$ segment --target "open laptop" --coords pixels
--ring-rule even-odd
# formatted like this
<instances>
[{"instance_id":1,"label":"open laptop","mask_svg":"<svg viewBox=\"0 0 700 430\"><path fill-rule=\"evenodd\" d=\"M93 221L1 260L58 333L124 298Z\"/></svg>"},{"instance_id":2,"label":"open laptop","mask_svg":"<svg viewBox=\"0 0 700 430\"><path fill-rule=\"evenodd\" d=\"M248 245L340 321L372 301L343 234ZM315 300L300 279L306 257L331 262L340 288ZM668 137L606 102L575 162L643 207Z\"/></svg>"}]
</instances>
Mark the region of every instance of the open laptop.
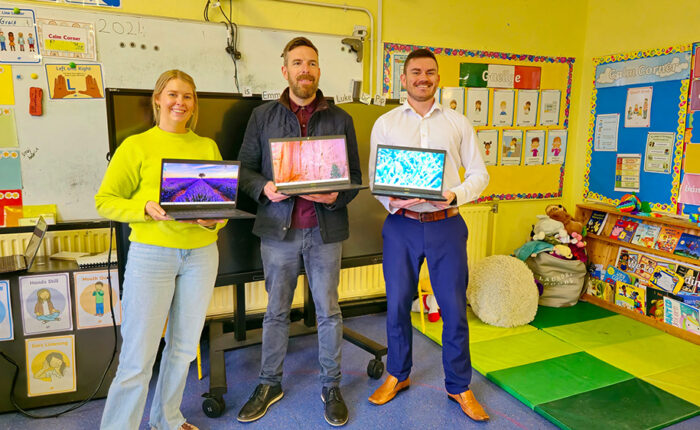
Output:
<instances>
[{"instance_id":1,"label":"open laptop","mask_svg":"<svg viewBox=\"0 0 700 430\"><path fill-rule=\"evenodd\" d=\"M17 271L28 270L32 265L48 228L47 224L43 218L44 217L39 217L33 233L26 247L24 254L18 254L2 257L0 257L0 273L8 273Z\"/></svg>"},{"instance_id":2,"label":"open laptop","mask_svg":"<svg viewBox=\"0 0 700 430\"><path fill-rule=\"evenodd\" d=\"M345 135L319 136L269 139L273 176L273 180L279 193L292 196L297 195L335 192L367 188L369 187L351 183L348 160L346 140Z\"/></svg>"},{"instance_id":3,"label":"open laptop","mask_svg":"<svg viewBox=\"0 0 700 430\"><path fill-rule=\"evenodd\" d=\"M372 191L374 195L388 196L400 198L419 198L429 200L444 200L442 193L446 153L444 150L427 149L384 145L377 145L375 168Z\"/></svg>"},{"instance_id":4,"label":"open laptop","mask_svg":"<svg viewBox=\"0 0 700 430\"><path fill-rule=\"evenodd\" d=\"M161 179L159 203L169 216L177 220L212 219L254 218L254 215L236 208L240 167L240 162L233 161L198 160L176 159L162 159Z\"/></svg>"}]
</instances>

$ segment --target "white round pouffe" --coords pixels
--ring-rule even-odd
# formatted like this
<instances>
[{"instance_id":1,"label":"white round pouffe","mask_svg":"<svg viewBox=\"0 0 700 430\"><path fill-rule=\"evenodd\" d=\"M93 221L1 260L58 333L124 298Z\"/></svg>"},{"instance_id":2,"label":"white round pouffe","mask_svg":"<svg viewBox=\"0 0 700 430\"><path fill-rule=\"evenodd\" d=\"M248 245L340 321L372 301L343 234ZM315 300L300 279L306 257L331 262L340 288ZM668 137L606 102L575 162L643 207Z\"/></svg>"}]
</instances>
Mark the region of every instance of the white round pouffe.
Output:
<instances>
[{"instance_id":1,"label":"white round pouffe","mask_svg":"<svg viewBox=\"0 0 700 430\"><path fill-rule=\"evenodd\" d=\"M486 324L502 327L513 327L527 324L533 320L537 311L539 294L532 272L523 261L511 256L501 255L493 255L485 258L478 262L469 272L469 283L467 291L468 301L477 317Z\"/></svg>"}]
</instances>

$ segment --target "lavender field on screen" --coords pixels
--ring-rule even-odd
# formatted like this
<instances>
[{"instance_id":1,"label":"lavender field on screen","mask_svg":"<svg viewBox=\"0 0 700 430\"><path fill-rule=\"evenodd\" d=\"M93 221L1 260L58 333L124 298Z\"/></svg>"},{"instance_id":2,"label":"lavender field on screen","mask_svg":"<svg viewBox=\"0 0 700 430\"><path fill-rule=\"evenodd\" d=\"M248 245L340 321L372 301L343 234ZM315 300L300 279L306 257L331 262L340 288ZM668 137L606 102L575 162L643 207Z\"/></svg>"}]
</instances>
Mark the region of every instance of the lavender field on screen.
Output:
<instances>
[{"instance_id":1,"label":"lavender field on screen","mask_svg":"<svg viewBox=\"0 0 700 430\"><path fill-rule=\"evenodd\" d=\"M164 178L161 193L161 202L170 203L195 202L232 202L236 200L237 179L211 178L212 179L202 178Z\"/></svg>"}]
</instances>

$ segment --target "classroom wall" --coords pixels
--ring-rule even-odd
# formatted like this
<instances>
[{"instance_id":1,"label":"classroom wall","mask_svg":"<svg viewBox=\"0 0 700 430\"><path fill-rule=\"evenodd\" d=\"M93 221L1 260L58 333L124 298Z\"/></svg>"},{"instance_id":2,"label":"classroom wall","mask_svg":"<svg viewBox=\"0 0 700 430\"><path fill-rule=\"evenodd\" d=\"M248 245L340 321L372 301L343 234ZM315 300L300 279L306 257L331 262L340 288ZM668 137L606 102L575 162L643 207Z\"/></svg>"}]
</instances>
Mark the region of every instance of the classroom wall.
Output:
<instances>
[{"instance_id":1,"label":"classroom wall","mask_svg":"<svg viewBox=\"0 0 700 430\"><path fill-rule=\"evenodd\" d=\"M489 2L469 0L384 0L382 14L382 41L390 42L528 54L575 57L571 110L569 120L570 135L563 199L500 203L495 253L509 254L526 240L536 215L543 213L547 204L565 202L570 212L574 212L573 202L579 199L580 190L574 200L571 192L574 181L583 174L575 166L575 156L581 149L585 140L576 130L585 129L587 117L578 114L587 110L582 100L581 82L582 70L586 70L587 63L582 60L585 43L586 18L591 8L588 2L563 2L555 0L510 0L503 2ZM370 25L367 15L358 11L320 8L271 0L233 0L232 19L240 25L351 35L354 25ZM137 0L122 0L121 12L177 18L202 20L205 1ZM377 0L324 0L328 3L366 8L377 18ZM369 75L369 49L365 53L365 91ZM215 10L210 10L210 20L221 21L221 15ZM227 14L229 1L223 0L222 5Z\"/></svg>"},{"instance_id":2,"label":"classroom wall","mask_svg":"<svg viewBox=\"0 0 700 430\"><path fill-rule=\"evenodd\" d=\"M655 48L659 48L700 41L700 32L697 21L700 16L700 2L693 0L676 0L672 2L644 1L644 8L635 7L630 9L631 2L624 0L588 0L588 19L585 31L584 51L581 71L582 81L580 104L576 110L581 114L575 137L577 145L571 148L569 156L581 162L568 164L569 168L567 173L572 179L567 196L567 204L572 205L582 200L583 192L584 161L588 135L587 122L594 77L593 58L616 53L624 53Z\"/></svg>"}]
</instances>

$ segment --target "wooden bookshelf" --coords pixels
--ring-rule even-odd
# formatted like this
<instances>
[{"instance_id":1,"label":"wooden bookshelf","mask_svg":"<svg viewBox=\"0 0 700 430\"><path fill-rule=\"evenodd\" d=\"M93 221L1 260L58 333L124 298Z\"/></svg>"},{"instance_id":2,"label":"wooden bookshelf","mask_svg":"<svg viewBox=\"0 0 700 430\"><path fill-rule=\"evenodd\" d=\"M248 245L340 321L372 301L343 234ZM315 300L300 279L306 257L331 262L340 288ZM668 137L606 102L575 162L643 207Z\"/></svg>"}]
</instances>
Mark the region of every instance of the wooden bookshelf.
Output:
<instances>
[{"instance_id":1,"label":"wooden bookshelf","mask_svg":"<svg viewBox=\"0 0 700 430\"><path fill-rule=\"evenodd\" d=\"M615 265L620 247L656 256L683 264L695 266L700 266L700 260L683 256L660 250L613 239L609 237L617 220L622 217L638 219L640 223L663 226L669 226L700 237L700 226L685 220L669 216L647 216L633 215L619 211L616 207L600 204L579 204L576 208L576 218L585 224L593 211L600 211L609 214L601 235L589 234L584 239L587 243L586 248L590 262L601 265L606 268L610 265ZM619 306L588 294L583 294L583 300L631 318L688 341L700 345L700 335L676 327L657 320L653 318Z\"/></svg>"}]
</instances>

